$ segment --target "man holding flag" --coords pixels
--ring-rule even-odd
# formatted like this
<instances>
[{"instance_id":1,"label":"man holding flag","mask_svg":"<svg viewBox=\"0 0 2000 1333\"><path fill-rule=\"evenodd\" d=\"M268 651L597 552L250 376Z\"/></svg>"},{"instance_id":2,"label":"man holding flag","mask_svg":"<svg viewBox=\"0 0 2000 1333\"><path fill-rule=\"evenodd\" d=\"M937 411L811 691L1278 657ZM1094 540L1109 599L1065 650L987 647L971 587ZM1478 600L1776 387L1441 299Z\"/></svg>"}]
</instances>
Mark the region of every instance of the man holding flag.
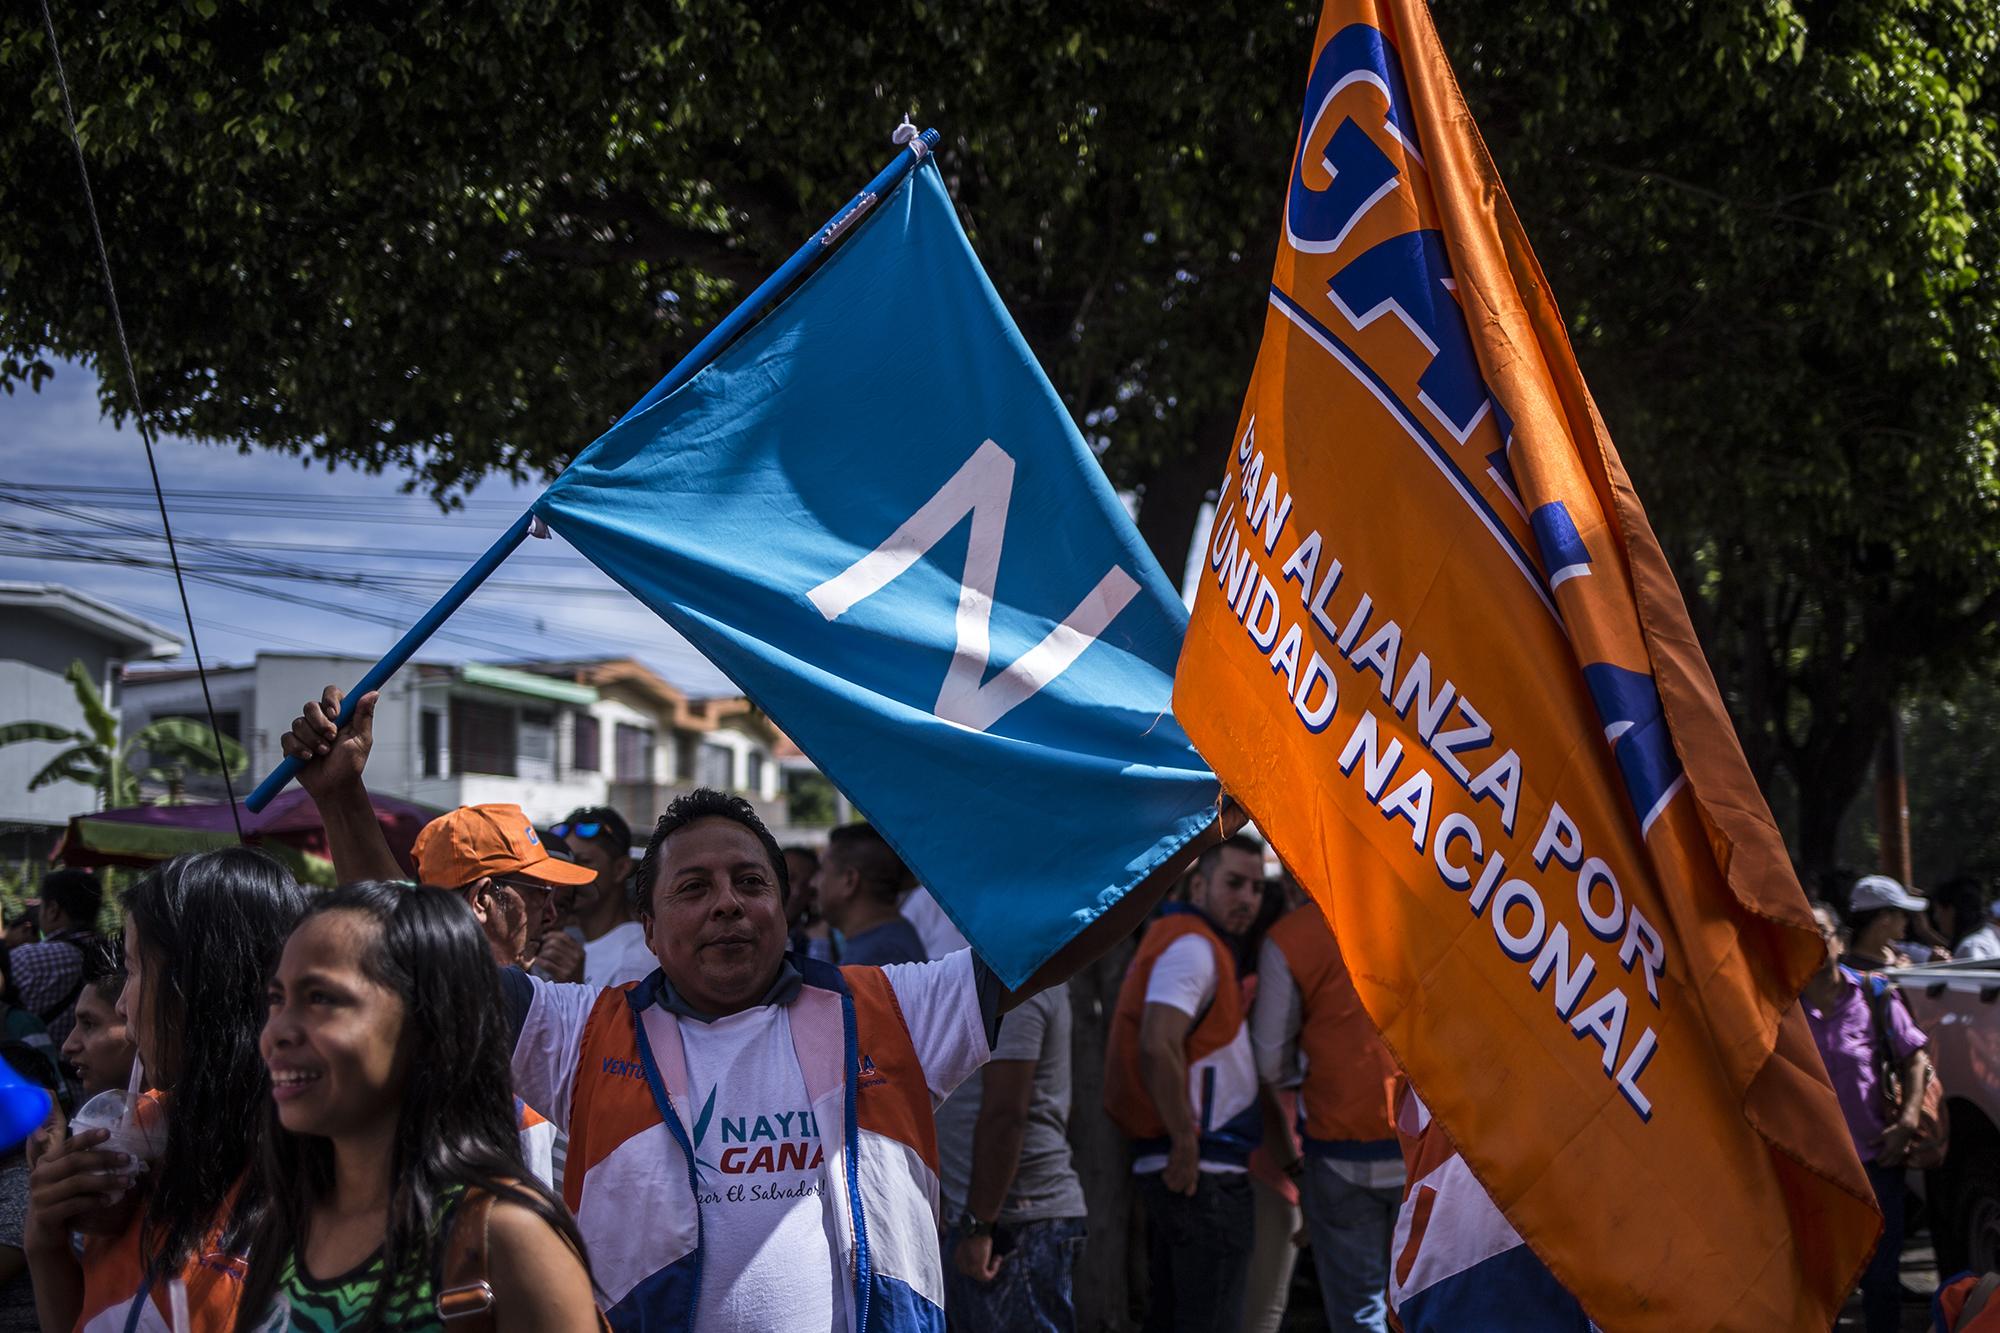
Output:
<instances>
[{"instance_id":1,"label":"man holding flag","mask_svg":"<svg viewBox=\"0 0 2000 1333\"><path fill-rule=\"evenodd\" d=\"M1605 1328L1826 1328L1866 1257L1880 1222L1795 999L1823 952L1778 834L1746 765L1667 565L1573 360L1563 325L1419 0L1329 0L1316 39L1258 363L1231 449L1175 694L1191 737L1325 910L1369 1017L1416 1087L1403 1127L1421 1135L1392 1257L1390 1294L1406 1329L1575 1327L1564 1288Z\"/></svg>"},{"instance_id":2,"label":"man holding flag","mask_svg":"<svg viewBox=\"0 0 2000 1333\"><path fill-rule=\"evenodd\" d=\"M642 923L659 968L642 981L602 991L509 974L518 1090L572 1135L564 1182L615 1329L942 1329L934 1104L987 1059L999 1011L1066 976L1139 926L1186 864L1241 817L1218 818L1221 792L1170 713L1171 674L1185 613L973 257L935 168L926 160L884 197L823 236L840 245L796 290L680 388L643 404L585 450L534 506L537 515L693 641L837 782L976 947L931 962L837 968L785 953L786 859L747 802L702 788L677 799L654 828L638 878ZM337 725L339 696L307 706L284 745L322 804L340 876L395 875L359 787L366 745Z\"/></svg>"},{"instance_id":3,"label":"man holding flag","mask_svg":"<svg viewBox=\"0 0 2000 1333\"><path fill-rule=\"evenodd\" d=\"M968 949L934 962L838 968L786 952L786 861L777 843L745 800L700 788L675 800L652 833L640 871L640 918L660 968L644 981L610 989L543 981L514 968L502 974L515 1041L515 1091L569 1135L564 1198L577 1217L614 1329L757 1331L782 1327L934 1332L944 1328L934 1107L988 1059L1001 1014L1083 968L1137 928L1209 840L1194 839L1043 966L1025 986L1011 991ZM334 689L307 706L282 746L306 761L300 776L322 811L341 881L401 876L362 787L370 735L333 724L340 698Z\"/></svg>"}]
</instances>

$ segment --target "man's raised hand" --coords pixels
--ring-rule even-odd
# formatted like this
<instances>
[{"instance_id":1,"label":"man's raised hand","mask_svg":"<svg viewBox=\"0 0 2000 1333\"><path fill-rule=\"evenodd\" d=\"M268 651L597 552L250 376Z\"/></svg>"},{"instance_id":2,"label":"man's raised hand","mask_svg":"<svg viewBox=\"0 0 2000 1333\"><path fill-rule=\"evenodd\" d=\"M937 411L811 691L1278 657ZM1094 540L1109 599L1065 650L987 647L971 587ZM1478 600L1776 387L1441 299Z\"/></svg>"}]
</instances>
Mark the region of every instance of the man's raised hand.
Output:
<instances>
[{"instance_id":1,"label":"man's raised hand","mask_svg":"<svg viewBox=\"0 0 2000 1333\"><path fill-rule=\"evenodd\" d=\"M347 726L335 726L344 697L339 689L329 684L319 700L307 702L288 733L281 737L281 748L286 757L301 760L300 785L315 798L360 781L373 742L372 723L379 692L371 692L359 699Z\"/></svg>"}]
</instances>

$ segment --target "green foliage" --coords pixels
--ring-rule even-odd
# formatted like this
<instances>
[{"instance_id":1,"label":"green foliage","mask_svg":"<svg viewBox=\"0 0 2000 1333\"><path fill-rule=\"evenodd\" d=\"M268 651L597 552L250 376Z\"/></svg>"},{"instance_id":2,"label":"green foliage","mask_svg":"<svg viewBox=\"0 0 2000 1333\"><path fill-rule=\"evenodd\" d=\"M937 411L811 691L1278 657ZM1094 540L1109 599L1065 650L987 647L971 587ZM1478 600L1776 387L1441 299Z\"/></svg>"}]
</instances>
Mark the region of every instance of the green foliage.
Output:
<instances>
[{"instance_id":1,"label":"green foliage","mask_svg":"<svg viewBox=\"0 0 2000 1333\"><path fill-rule=\"evenodd\" d=\"M1957 873L1980 876L1991 893L2000 888L2000 823L1991 816L1996 793L2000 793L2000 731L1993 723L2000 714L2000 670L1989 662L1950 697L1928 698L1909 710L1904 747L1911 811L1911 839L1917 884L1930 887Z\"/></svg>"},{"instance_id":2,"label":"green foliage","mask_svg":"<svg viewBox=\"0 0 2000 1333\"><path fill-rule=\"evenodd\" d=\"M177 804L187 772L218 773L225 762L232 777L247 765L247 754L237 742L187 718L168 718L155 721L121 742L119 719L106 706L82 661L74 661L65 674L86 720L83 730L28 719L0 726L0 746L27 741L55 742L67 745L29 779L28 790L33 791L59 781L72 781L91 787L98 793L102 808L123 808L139 803L142 782L155 782L168 788L168 804ZM134 771L131 765L135 753L149 757L148 767Z\"/></svg>"},{"instance_id":3,"label":"green foliage","mask_svg":"<svg viewBox=\"0 0 2000 1333\"><path fill-rule=\"evenodd\" d=\"M777 22L755 5L508 0L486 5L111 2L74 16L61 33L149 404L170 431L398 471L446 496L488 473L551 474L617 416L718 317L890 158L888 132L905 112L945 132L942 162L984 261L1078 416L1089 420L1120 480L1139 481L1162 460L1207 459L1233 418L1261 318L1281 180L1316 13L1302 6L1161 6L1139 18L1124 4L789 6ZM0 14L0 101L27 112L0 119L0 383L37 380L57 354L99 362L113 346L45 42L32 6ZM118 375L104 375L107 406L129 410ZM1197 442L1195 413L1223 421Z\"/></svg>"},{"instance_id":4,"label":"green foliage","mask_svg":"<svg viewBox=\"0 0 2000 1333\"><path fill-rule=\"evenodd\" d=\"M797 826L831 826L837 820L837 793L831 781L817 771L798 775L792 779L787 793L788 803L788 823Z\"/></svg>"},{"instance_id":5,"label":"green foliage","mask_svg":"<svg viewBox=\"0 0 2000 1333\"><path fill-rule=\"evenodd\" d=\"M1533 12L1467 0L1440 0L1437 13L1471 100L1566 311L1584 370L1676 566L1757 770L1799 793L1794 826L1806 861L1822 866L1895 700L1950 685L1991 643L2000 597L2000 484L1993 467L2000 396L2000 161L2000 77L1991 70L2000 39L1989 5L1968 0L1879 0L1668 6L1585 0Z\"/></svg>"}]
</instances>

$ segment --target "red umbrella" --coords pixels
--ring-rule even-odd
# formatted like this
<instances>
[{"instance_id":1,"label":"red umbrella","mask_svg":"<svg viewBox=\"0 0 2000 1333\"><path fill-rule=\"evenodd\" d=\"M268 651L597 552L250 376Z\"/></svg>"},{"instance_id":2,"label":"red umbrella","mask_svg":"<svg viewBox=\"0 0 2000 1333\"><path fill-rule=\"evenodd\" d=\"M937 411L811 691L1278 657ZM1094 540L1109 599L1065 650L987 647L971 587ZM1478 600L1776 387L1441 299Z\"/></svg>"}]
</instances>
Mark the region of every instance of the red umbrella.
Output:
<instances>
[{"instance_id":1,"label":"red umbrella","mask_svg":"<svg viewBox=\"0 0 2000 1333\"><path fill-rule=\"evenodd\" d=\"M184 852L212 849L236 843L235 830L227 803L188 804L132 807L73 816L51 859L72 867L149 866ZM332 883L324 826L315 805L304 791L294 788L279 795L259 814L239 808L245 842L274 853L304 879ZM414 878L413 843L419 831L443 811L393 797L371 794L372 805L398 863Z\"/></svg>"}]
</instances>

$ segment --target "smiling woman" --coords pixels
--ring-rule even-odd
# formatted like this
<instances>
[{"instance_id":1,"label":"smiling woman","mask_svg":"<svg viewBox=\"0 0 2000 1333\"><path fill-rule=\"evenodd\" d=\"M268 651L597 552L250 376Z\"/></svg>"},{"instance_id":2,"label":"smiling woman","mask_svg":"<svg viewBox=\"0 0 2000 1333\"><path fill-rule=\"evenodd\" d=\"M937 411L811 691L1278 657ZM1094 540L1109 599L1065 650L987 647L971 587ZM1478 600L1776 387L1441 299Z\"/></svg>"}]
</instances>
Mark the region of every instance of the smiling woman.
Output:
<instances>
[{"instance_id":1,"label":"smiling woman","mask_svg":"<svg viewBox=\"0 0 2000 1333\"><path fill-rule=\"evenodd\" d=\"M568 1214L534 1177L522 1159L508 1069L509 1046L499 986L485 937L463 900L444 890L374 882L348 885L317 900L287 940L272 977L260 1049L272 1079L259 1172L267 1201L253 1230L239 1329L434 1329L467 1301L497 1330L593 1330L599 1326L580 1237Z\"/></svg>"},{"instance_id":2,"label":"smiling woman","mask_svg":"<svg viewBox=\"0 0 2000 1333\"><path fill-rule=\"evenodd\" d=\"M261 1183L250 1168L256 1120L245 1112L265 1095L265 1075L255 1044L266 968L307 901L305 892L277 862L255 849L239 848L179 856L137 882L124 896L127 976L118 1003L153 1089L137 1109L136 1120L164 1150L143 1170L127 1156L107 1150L105 1129L90 1129L45 1149L31 1173L30 1211L24 1238L43 1326L68 1328L98 1317L137 1324L148 1304L163 1327L173 1304L184 1298L194 1333L221 1333L235 1319L245 1221L255 1210ZM80 1261L71 1246L71 1229L86 1233Z\"/></svg>"}]
</instances>

